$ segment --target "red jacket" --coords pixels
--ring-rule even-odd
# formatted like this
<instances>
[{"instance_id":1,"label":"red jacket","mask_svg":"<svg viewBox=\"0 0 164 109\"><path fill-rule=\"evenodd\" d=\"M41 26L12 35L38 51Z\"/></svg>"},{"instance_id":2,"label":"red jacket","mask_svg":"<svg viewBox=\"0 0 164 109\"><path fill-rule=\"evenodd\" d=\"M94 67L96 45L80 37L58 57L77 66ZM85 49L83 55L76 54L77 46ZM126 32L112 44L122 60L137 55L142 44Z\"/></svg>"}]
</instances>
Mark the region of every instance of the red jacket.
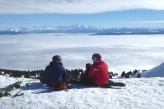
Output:
<instances>
[{"instance_id":1,"label":"red jacket","mask_svg":"<svg viewBox=\"0 0 164 109\"><path fill-rule=\"evenodd\" d=\"M92 79L93 84L100 86L102 86L108 84L109 78L108 71L108 67L106 63L101 60L99 60L101 61L93 64L92 64L89 74L89 78Z\"/></svg>"}]
</instances>

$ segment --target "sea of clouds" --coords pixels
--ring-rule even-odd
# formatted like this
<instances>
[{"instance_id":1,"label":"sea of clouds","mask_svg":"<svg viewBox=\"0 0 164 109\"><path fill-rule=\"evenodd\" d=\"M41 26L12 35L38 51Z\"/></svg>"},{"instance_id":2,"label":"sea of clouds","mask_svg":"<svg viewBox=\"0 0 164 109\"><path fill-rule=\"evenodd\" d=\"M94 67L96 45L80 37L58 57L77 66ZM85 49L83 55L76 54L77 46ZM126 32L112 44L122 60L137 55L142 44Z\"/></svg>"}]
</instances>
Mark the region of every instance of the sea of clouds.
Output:
<instances>
[{"instance_id":1,"label":"sea of clouds","mask_svg":"<svg viewBox=\"0 0 164 109\"><path fill-rule=\"evenodd\" d=\"M92 63L91 57L93 53L99 53L102 55L102 59L107 63L109 67L109 71L113 71L115 73L120 73L123 71L127 71L137 69L143 70L144 69L149 69L154 67L164 62L164 45L163 43L164 39L164 35L119 35L121 36L113 35L100 35L78 34L67 34L43 33L41 34L33 34L11 35L0 35L0 68L10 69L29 70L37 70L44 69L49 63L54 55L60 55L63 59L63 63L65 68L70 69L80 68L85 69L85 63Z\"/></svg>"}]
</instances>

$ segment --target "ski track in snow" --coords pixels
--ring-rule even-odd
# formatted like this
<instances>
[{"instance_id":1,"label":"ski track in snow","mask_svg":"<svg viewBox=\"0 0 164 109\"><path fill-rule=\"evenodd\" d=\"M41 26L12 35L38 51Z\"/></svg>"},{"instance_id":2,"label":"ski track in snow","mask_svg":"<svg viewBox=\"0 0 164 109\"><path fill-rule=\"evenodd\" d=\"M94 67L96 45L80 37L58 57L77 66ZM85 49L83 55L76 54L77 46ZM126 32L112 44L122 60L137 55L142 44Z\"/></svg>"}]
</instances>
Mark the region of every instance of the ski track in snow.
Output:
<instances>
[{"instance_id":1,"label":"ski track in snow","mask_svg":"<svg viewBox=\"0 0 164 109\"><path fill-rule=\"evenodd\" d=\"M19 80L30 81L29 86L30 87L25 87L23 91L24 95L13 98L4 98L0 99L0 109L32 109L30 108L37 109L89 109L123 109L163 109L164 105L164 78L158 78L160 77L152 78L143 78L137 79L139 78L125 79L113 79L113 81L118 82L124 82L127 86L120 89L102 88L86 88L74 89L70 89L67 91L54 91L50 88L46 86L39 83L39 80L35 80L22 78L13 78L4 76L0 76L0 89Z\"/></svg>"}]
</instances>

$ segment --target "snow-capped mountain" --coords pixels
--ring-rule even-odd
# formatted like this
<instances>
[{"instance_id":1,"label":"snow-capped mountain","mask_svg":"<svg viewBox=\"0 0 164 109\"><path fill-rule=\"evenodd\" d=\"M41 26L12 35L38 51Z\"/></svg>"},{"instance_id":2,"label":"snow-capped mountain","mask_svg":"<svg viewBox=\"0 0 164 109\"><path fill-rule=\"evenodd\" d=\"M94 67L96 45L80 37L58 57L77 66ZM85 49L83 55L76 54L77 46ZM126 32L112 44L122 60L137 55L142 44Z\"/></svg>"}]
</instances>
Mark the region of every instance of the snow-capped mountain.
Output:
<instances>
[{"instance_id":1,"label":"snow-capped mountain","mask_svg":"<svg viewBox=\"0 0 164 109\"><path fill-rule=\"evenodd\" d=\"M92 33L98 35L117 35L140 34L164 34L164 28L124 28L118 27L120 28L114 27L107 27L93 26L89 26L78 24L76 25L60 26L55 26L51 27L43 26L39 27L33 26L28 27L12 28L1 28L0 31L0 35L7 34L11 35L16 34L21 34L38 33Z\"/></svg>"}]
</instances>

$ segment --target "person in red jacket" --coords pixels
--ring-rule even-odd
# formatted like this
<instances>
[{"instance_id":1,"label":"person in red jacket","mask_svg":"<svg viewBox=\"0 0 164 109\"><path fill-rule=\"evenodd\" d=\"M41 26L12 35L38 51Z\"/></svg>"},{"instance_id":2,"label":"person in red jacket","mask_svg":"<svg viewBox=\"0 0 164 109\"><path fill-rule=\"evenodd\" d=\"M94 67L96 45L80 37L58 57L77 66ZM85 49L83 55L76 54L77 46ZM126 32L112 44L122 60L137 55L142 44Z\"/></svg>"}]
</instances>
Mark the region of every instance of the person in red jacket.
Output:
<instances>
[{"instance_id":1,"label":"person in red jacket","mask_svg":"<svg viewBox=\"0 0 164 109\"><path fill-rule=\"evenodd\" d=\"M109 80L108 70L108 66L105 62L101 60L101 55L98 53L96 53L92 55L93 64L91 66L89 73L89 79L90 79L92 84L98 86L104 86L108 84Z\"/></svg>"}]
</instances>

